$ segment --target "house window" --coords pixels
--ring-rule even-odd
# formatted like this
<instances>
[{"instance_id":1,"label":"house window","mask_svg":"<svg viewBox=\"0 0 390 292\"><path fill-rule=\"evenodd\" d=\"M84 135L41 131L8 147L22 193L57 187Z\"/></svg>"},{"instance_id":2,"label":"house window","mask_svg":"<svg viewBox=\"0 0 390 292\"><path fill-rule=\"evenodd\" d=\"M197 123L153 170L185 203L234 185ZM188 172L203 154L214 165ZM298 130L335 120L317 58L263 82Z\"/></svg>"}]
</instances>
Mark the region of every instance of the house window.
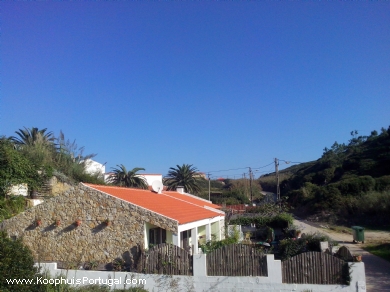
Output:
<instances>
[{"instance_id":1,"label":"house window","mask_svg":"<svg viewBox=\"0 0 390 292\"><path fill-rule=\"evenodd\" d=\"M166 242L166 230L161 228L154 228L149 230L149 244L153 244L154 245L164 243Z\"/></svg>"},{"instance_id":2,"label":"house window","mask_svg":"<svg viewBox=\"0 0 390 292\"><path fill-rule=\"evenodd\" d=\"M188 250L190 246L189 241L190 236L191 238L191 230L188 230L181 232L181 247L184 249Z\"/></svg>"}]
</instances>

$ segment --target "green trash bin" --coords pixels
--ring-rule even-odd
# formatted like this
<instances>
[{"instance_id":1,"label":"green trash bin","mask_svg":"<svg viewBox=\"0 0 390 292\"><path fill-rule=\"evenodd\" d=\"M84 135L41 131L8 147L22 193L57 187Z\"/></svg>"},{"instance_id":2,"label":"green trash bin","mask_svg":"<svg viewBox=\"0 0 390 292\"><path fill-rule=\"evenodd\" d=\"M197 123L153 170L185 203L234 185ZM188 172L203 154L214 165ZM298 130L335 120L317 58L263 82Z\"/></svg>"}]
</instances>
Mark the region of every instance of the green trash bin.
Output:
<instances>
[{"instance_id":1,"label":"green trash bin","mask_svg":"<svg viewBox=\"0 0 390 292\"><path fill-rule=\"evenodd\" d=\"M364 227L356 226L352 226L353 236L353 242L355 243L360 241L360 242L364 243Z\"/></svg>"}]
</instances>

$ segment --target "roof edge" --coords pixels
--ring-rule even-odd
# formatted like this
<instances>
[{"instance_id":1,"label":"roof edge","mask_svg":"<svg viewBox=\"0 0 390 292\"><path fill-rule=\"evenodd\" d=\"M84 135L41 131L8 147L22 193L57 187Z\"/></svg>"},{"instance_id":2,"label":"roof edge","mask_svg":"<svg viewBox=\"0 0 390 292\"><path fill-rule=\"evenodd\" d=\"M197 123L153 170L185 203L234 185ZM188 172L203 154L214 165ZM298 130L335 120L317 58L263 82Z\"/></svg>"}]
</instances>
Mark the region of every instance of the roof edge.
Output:
<instances>
[{"instance_id":1,"label":"roof edge","mask_svg":"<svg viewBox=\"0 0 390 292\"><path fill-rule=\"evenodd\" d=\"M188 196L196 199L201 200L208 203L215 205L217 204L214 204L210 201L199 197L189 193L183 192L185 193L180 193L176 191L172 191L174 190L170 191L166 191L169 192L174 192L179 193L179 194Z\"/></svg>"},{"instance_id":2,"label":"roof edge","mask_svg":"<svg viewBox=\"0 0 390 292\"><path fill-rule=\"evenodd\" d=\"M193 205L200 208L203 208L216 213L219 214L224 214L225 216L225 212L222 211L211 207L198 205L194 203L181 199L180 198L172 197L168 194L161 193L160 195L164 195L177 200ZM204 219L206 219L205 217Z\"/></svg>"},{"instance_id":3,"label":"roof edge","mask_svg":"<svg viewBox=\"0 0 390 292\"><path fill-rule=\"evenodd\" d=\"M144 210L146 210L153 213L157 214L165 218L167 218L174 221L179 225L180 225L178 220L175 219L151 210L138 205L127 201L123 199L117 197L107 193L94 188L84 184L84 183L81 182L82 185L86 187L94 190L99 192L103 194L109 195L109 196L127 203L128 204L133 205Z\"/></svg>"}]
</instances>

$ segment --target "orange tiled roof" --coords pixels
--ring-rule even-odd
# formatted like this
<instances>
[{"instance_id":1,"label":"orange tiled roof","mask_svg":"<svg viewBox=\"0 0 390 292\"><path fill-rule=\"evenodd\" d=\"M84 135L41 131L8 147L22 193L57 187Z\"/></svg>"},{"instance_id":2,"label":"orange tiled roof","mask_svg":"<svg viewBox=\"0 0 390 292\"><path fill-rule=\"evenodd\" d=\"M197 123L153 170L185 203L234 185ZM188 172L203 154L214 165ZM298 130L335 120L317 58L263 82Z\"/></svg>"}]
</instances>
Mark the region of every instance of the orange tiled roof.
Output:
<instances>
[{"instance_id":1,"label":"orange tiled roof","mask_svg":"<svg viewBox=\"0 0 390 292\"><path fill-rule=\"evenodd\" d=\"M167 217L177 220L179 224L183 224L214 217L221 216L221 214L204 208L202 206L180 200L170 195L159 194L147 190L110 186L88 184L84 183L87 186L115 197L144 208Z\"/></svg>"},{"instance_id":2,"label":"orange tiled roof","mask_svg":"<svg viewBox=\"0 0 390 292\"><path fill-rule=\"evenodd\" d=\"M217 209L221 209L221 206L213 204L199 198L196 198L196 197L184 194L181 194L175 191L163 191L163 194L165 194L169 196L195 204L202 207L206 206L212 208Z\"/></svg>"}]
</instances>

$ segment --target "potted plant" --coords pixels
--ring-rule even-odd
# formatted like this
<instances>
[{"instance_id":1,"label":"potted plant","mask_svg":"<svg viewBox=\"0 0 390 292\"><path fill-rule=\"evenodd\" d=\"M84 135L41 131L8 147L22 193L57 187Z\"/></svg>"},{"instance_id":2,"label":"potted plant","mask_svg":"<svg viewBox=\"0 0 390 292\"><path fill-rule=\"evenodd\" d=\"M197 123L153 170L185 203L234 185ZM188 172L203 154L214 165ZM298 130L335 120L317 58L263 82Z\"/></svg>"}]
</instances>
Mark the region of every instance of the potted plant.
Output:
<instances>
[{"instance_id":1,"label":"potted plant","mask_svg":"<svg viewBox=\"0 0 390 292\"><path fill-rule=\"evenodd\" d=\"M41 218L37 218L35 221L35 225L37 226L41 226L42 225L42 221Z\"/></svg>"},{"instance_id":2,"label":"potted plant","mask_svg":"<svg viewBox=\"0 0 390 292\"><path fill-rule=\"evenodd\" d=\"M32 188L30 191L30 195L31 199L36 199L37 197L37 192L35 188Z\"/></svg>"},{"instance_id":3,"label":"potted plant","mask_svg":"<svg viewBox=\"0 0 390 292\"><path fill-rule=\"evenodd\" d=\"M75 225L78 226L80 226L82 222L79 218L78 220L75 221Z\"/></svg>"},{"instance_id":4,"label":"potted plant","mask_svg":"<svg viewBox=\"0 0 390 292\"><path fill-rule=\"evenodd\" d=\"M105 219L107 220L103 220L105 221L103 222L106 226L110 226L111 224L111 220L109 219Z\"/></svg>"},{"instance_id":5,"label":"potted plant","mask_svg":"<svg viewBox=\"0 0 390 292\"><path fill-rule=\"evenodd\" d=\"M358 254L353 256L355 262L361 262L362 260L362 255Z\"/></svg>"}]
</instances>

